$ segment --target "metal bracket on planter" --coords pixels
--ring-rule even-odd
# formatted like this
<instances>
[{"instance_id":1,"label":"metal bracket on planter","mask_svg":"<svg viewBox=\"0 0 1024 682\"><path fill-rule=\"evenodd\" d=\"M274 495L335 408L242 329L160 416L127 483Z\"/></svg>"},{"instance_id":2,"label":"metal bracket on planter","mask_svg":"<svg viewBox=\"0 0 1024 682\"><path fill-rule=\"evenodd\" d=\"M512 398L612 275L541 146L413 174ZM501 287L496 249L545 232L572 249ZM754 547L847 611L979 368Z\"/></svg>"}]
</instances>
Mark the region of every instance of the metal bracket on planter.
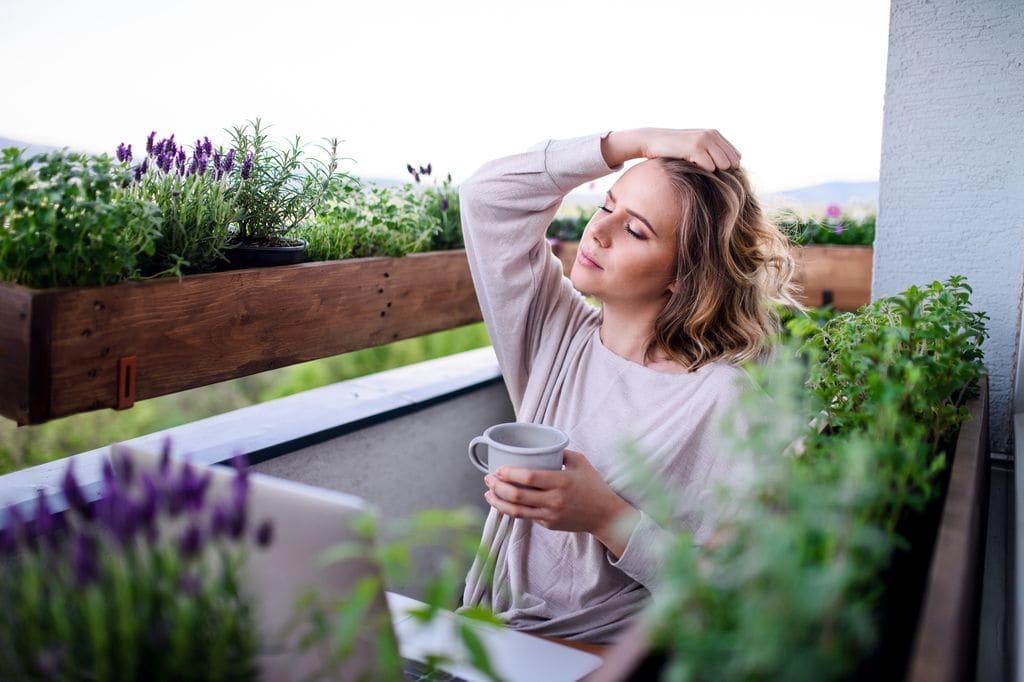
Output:
<instances>
[{"instance_id":1,"label":"metal bracket on planter","mask_svg":"<svg viewBox=\"0 0 1024 682\"><path fill-rule=\"evenodd\" d=\"M117 399L116 409L124 409L132 407L135 401L136 387L136 356L124 356L119 359L118 366Z\"/></svg>"}]
</instances>

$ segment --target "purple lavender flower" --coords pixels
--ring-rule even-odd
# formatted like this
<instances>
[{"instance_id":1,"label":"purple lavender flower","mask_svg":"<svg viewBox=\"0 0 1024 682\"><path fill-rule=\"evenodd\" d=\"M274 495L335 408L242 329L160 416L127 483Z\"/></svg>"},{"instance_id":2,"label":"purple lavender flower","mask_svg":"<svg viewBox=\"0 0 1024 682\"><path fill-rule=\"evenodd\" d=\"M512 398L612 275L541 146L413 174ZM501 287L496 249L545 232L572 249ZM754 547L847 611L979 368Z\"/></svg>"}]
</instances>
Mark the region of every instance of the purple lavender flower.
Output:
<instances>
[{"instance_id":1,"label":"purple lavender flower","mask_svg":"<svg viewBox=\"0 0 1024 682\"><path fill-rule=\"evenodd\" d=\"M87 501L78 483L73 471L74 463L73 459L66 469L61 485L62 491L68 506L84 518L91 519L93 515L93 508Z\"/></svg>"},{"instance_id":2,"label":"purple lavender flower","mask_svg":"<svg viewBox=\"0 0 1024 682\"><path fill-rule=\"evenodd\" d=\"M98 569L95 554L95 540L84 532L79 534L72 548L72 561L78 586L83 587L95 581L98 575Z\"/></svg>"},{"instance_id":3,"label":"purple lavender flower","mask_svg":"<svg viewBox=\"0 0 1024 682\"><path fill-rule=\"evenodd\" d=\"M412 165L407 163L407 171L411 174L415 174L416 172L414 168L411 166Z\"/></svg>"},{"instance_id":4,"label":"purple lavender flower","mask_svg":"<svg viewBox=\"0 0 1024 682\"><path fill-rule=\"evenodd\" d=\"M35 530L42 538L51 539L55 529L55 522L46 500L46 494L44 489L41 487L37 489L37 510L35 518Z\"/></svg>"},{"instance_id":5,"label":"purple lavender flower","mask_svg":"<svg viewBox=\"0 0 1024 682\"><path fill-rule=\"evenodd\" d=\"M159 491L156 484L151 475L147 472L142 474L141 483L143 494L142 499L136 510L138 524L147 529L155 523L159 499Z\"/></svg>"},{"instance_id":6,"label":"purple lavender flower","mask_svg":"<svg viewBox=\"0 0 1024 682\"><path fill-rule=\"evenodd\" d=\"M833 232L836 234L842 234L845 229L844 223L840 220L833 228Z\"/></svg>"},{"instance_id":7,"label":"purple lavender flower","mask_svg":"<svg viewBox=\"0 0 1024 682\"><path fill-rule=\"evenodd\" d=\"M141 181L142 176L144 172L144 168L143 164L139 164L134 168L133 173L133 178L135 182Z\"/></svg>"},{"instance_id":8,"label":"purple lavender flower","mask_svg":"<svg viewBox=\"0 0 1024 682\"><path fill-rule=\"evenodd\" d=\"M188 526L178 540L178 550L183 559L188 559L196 556L201 548L202 542L202 534L197 524L193 520Z\"/></svg>"},{"instance_id":9,"label":"purple lavender flower","mask_svg":"<svg viewBox=\"0 0 1024 682\"><path fill-rule=\"evenodd\" d=\"M419 173L422 175L429 175L429 174L426 168L422 166L419 166Z\"/></svg>"},{"instance_id":10,"label":"purple lavender flower","mask_svg":"<svg viewBox=\"0 0 1024 682\"><path fill-rule=\"evenodd\" d=\"M6 527L10 533L14 542L17 543L19 539L25 539L29 544L33 544L31 534L27 533L26 522L18 505L12 505L7 508L7 520Z\"/></svg>"},{"instance_id":11,"label":"purple lavender flower","mask_svg":"<svg viewBox=\"0 0 1024 682\"><path fill-rule=\"evenodd\" d=\"M447 175L447 183L449 183L450 184L452 180L450 172Z\"/></svg>"},{"instance_id":12,"label":"purple lavender flower","mask_svg":"<svg viewBox=\"0 0 1024 682\"><path fill-rule=\"evenodd\" d=\"M264 548L271 544L273 537L273 526L271 521L268 519L261 522L258 527L256 533L256 541L258 546Z\"/></svg>"},{"instance_id":13,"label":"purple lavender flower","mask_svg":"<svg viewBox=\"0 0 1024 682\"><path fill-rule=\"evenodd\" d=\"M123 163L129 160L127 147L124 143L120 143L116 151L116 157L118 161Z\"/></svg>"},{"instance_id":14,"label":"purple lavender flower","mask_svg":"<svg viewBox=\"0 0 1024 682\"><path fill-rule=\"evenodd\" d=\"M112 454L111 459L112 469L117 478L126 486L130 486L134 480L134 464L130 456L124 451L118 450Z\"/></svg>"},{"instance_id":15,"label":"purple lavender flower","mask_svg":"<svg viewBox=\"0 0 1024 682\"><path fill-rule=\"evenodd\" d=\"M228 533L229 527L229 512L221 505L216 505L211 515L211 537L218 538Z\"/></svg>"},{"instance_id":16,"label":"purple lavender flower","mask_svg":"<svg viewBox=\"0 0 1024 682\"><path fill-rule=\"evenodd\" d=\"M448 208L449 204L447 197L442 197L441 202L441 210L445 212Z\"/></svg>"},{"instance_id":17,"label":"purple lavender flower","mask_svg":"<svg viewBox=\"0 0 1024 682\"><path fill-rule=\"evenodd\" d=\"M222 171L222 156L218 150L214 151L212 156L214 173L216 178L219 179L221 175Z\"/></svg>"},{"instance_id":18,"label":"purple lavender flower","mask_svg":"<svg viewBox=\"0 0 1024 682\"><path fill-rule=\"evenodd\" d=\"M425 174L429 176L432 172L432 165L429 163L428 163Z\"/></svg>"},{"instance_id":19,"label":"purple lavender flower","mask_svg":"<svg viewBox=\"0 0 1024 682\"><path fill-rule=\"evenodd\" d=\"M190 175L194 175L197 171L198 167L198 160L196 156L193 156L188 168L185 174L186 176Z\"/></svg>"},{"instance_id":20,"label":"purple lavender flower","mask_svg":"<svg viewBox=\"0 0 1024 682\"><path fill-rule=\"evenodd\" d=\"M198 575L191 571L184 571L181 575L178 588L183 594L190 596L194 596L199 593L201 587L201 583Z\"/></svg>"},{"instance_id":21,"label":"purple lavender flower","mask_svg":"<svg viewBox=\"0 0 1024 682\"><path fill-rule=\"evenodd\" d=\"M160 457L158 471L161 478L166 478L170 471L170 464L172 444L171 439L168 435L163 440Z\"/></svg>"},{"instance_id":22,"label":"purple lavender flower","mask_svg":"<svg viewBox=\"0 0 1024 682\"><path fill-rule=\"evenodd\" d=\"M838 205L833 203L828 205L826 209L826 215L831 218L838 218L841 214L841 210Z\"/></svg>"},{"instance_id":23,"label":"purple lavender flower","mask_svg":"<svg viewBox=\"0 0 1024 682\"><path fill-rule=\"evenodd\" d=\"M16 547L15 539L12 533L8 528L0 528L0 556L9 556L15 553Z\"/></svg>"},{"instance_id":24,"label":"purple lavender flower","mask_svg":"<svg viewBox=\"0 0 1024 682\"><path fill-rule=\"evenodd\" d=\"M176 155L178 148L174 140L175 135L173 134L167 139L167 143L165 147L166 152L173 157Z\"/></svg>"},{"instance_id":25,"label":"purple lavender flower","mask_svg":"<svg viewBox=\"0 0 1024 682\"><path fill-rule=\"evenodd\" d=\"M226 156L224 161L223 172L226 174L230 173L233 168L234 164L235 150L230 148Z\"/></svg>"},{"instance_id":26,"label":"purple lavender flower","mask_svg":"<svg viewBox=\"0 0 1024 682\"><path fill-rule=\"evenodd\" d=\"M185 164L187 156L184 149L179 149L177 152L175 164L176 166L176 171L178 175L185 175Z\"/></svg>"},{"instance_id":27,"label":"purple lavender flower","mask_svg":"<svg viewBox=\"0 0 1024 682\"><path fill-rule=\"evenodd\" d=\"M151 156L155 157L159 157L163 154L166 143L166 139L162 139L154 145L153 150Z\"/></svg>"},{"instance_id":28,"label":"purple lavender flower","mask_svg":"<svg viewBox=\"0 0 1024 682\"><path fill-rule=\"evenodd\" d=\"M150 133L147 139L146 148L147 155L152 155L153 151L154 141L156 132L155 130Z\"/></svg>"},{"instance_id":29,"label":"purple lavender flower","mask_svg":"<svg viewBox=\"0 0 1024 682\"><path fill-rule=\"evenodd\" d=\"M241 168L240 172L242 179L248 179L251 175L252 168L253 162L253 152L248 152Z\"/></svg>"},{"instance_id":30,"label":"purple lavender flower","mask_svg":"<svg viewBox=\"0 0 1024 682\"><path fill-rule=\"evenodd\" d=\"M164 153L160 154L157 160L157 166L165 173L169 173L174 162L174 156L166 151Z\"/></svg>"},{"instance_id":31,"label":"purple lavender flower","mask_svg":"<svg viewBox=\"0 0 1024 682\"><path fill-rule=\"evenodd\" d=\"M208 157L212 155L212 144L208 137L204 136L203 147L202 145L204 155Z\"/></svg>"},{"instance_id":32,"label":"purple lavender flower","mask_svg":"<svg viewBox=\"0 0 1024 682\"><path fill-rule=\"evenodd\" d=\"M148 162L148 158L145 158L142 163L141 165L141 169L140 173L145 174L148 170L149 167Z\"/></svg>"},{"instance_id":33,"label":"purple lavender flower","mask_svg":"<svg viewBox=\"0 0 1024 682\"><path fill-rule=\"evenodd\" d=\"M196 173L203 176L206 172L209 158L205 153L198 156L197 159Z\"/></svg>"}]
</instances>

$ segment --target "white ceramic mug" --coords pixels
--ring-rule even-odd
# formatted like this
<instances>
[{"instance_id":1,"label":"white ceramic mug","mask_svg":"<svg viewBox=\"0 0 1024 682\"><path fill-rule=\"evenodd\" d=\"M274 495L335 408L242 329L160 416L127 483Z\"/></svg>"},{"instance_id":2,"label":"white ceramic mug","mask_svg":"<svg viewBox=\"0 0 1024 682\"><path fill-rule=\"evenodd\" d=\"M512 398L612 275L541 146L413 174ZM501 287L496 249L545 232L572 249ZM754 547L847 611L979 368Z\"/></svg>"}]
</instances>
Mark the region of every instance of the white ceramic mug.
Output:
<instances>
[{"instance_id":1,"label":"white ceramic mug","mask_svg":"<svg viewBox=\"0 0 1024 682\"><path fill-rule=\"evenodd\" d=\"M493 473L502 466L536 469L561 470L563 463L563 453L569 442L567 434L554 427L530 423L505 423L492 426L485 430L483 434L472 439L468 449L470 461L483 473ZM482 446L486 446L487 454L485 462L477 452Z\"/></svg>"}]
</instances>

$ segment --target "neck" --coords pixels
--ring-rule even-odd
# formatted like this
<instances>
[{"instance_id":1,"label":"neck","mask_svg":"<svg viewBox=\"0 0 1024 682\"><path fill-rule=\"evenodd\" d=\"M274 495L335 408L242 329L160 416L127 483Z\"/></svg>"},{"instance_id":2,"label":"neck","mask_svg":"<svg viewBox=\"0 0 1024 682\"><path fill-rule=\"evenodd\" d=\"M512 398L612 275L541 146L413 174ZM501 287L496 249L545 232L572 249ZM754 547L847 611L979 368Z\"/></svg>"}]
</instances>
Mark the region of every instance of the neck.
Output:
<instances>
[{"instance_id":1,"label":"neck","mask_svg":"<svg viewBox=\"0 0 1024 682\"><path fill-rule=\"evenodd\" d=\"M602 319L600 331L600 338L603 345L617 355L645 366L645 356L648 340L660 308L656 309L631 306L619 306L603 301L602 308Z\"/></svg>"}]
</instances>

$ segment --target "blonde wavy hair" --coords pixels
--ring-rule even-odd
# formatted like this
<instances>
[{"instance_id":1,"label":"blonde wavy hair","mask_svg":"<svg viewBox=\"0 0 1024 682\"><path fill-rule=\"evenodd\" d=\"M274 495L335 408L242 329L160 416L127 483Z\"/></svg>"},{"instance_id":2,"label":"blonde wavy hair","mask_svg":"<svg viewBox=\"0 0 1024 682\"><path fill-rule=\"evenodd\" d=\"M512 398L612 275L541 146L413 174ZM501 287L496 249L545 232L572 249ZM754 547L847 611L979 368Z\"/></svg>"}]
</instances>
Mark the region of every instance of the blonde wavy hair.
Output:
<instances>
[{"instance_id":1,"label":"blonde wavy hair","mask_svg":"<svg viewBox=\"0 0 1024 682\"><path fill-rule=\"evenodd\" d=\"M735 363L766 359L772 350L767 338L780 329L776 304L804 309L795 299L794 264L789 252L789 238L765 216L742 167L710 172L684 159L657 158L681 200L681 216L677 232L676 289L657 318L645 352L648 360L659 349L691 371L720 359Z\"/></svg>"}]
</instances>

